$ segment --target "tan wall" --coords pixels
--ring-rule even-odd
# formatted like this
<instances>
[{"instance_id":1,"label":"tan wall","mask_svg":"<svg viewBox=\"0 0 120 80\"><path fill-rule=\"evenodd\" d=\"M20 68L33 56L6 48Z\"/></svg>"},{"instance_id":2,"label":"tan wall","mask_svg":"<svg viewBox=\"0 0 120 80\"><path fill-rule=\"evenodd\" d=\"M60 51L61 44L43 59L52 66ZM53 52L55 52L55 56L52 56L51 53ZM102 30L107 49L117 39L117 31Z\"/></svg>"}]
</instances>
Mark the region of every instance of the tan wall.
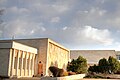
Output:
<instances>
[{"instance_id":1,"label":"tan wall","mask_svg":"<svg viewBox=\"0 0 120 80\"><path fill-rule=\"evenodd\" d=\"M100 59L104 58L108 59L109 56L112 56L116 58L116 54L115 50L71 50L70 53L70 57L71 59L75 59L79 57L77 56L82 56L87 59L89 65L90 64L97 64Z\"/></svg>"},{"instance_id":2,"label":"tan wall","mask_svg":"<svg viewBox=\"0 0 120 80\"><path fill-rule=\"evenodd\" d=\"M14 76L23 77L28 77L26 76L32 77L34 74L34 68L35 54L37 54L37 49L35 48L30 47L13 41L9 42L0 43L1 44L3 45L0 45L0 75L3 76L12 76L10 77ZM24 65L26 66L23 66Z\"/></svg>"},{"instance_id":3,"label":"tan wall","mask_svg":"<svg viewBox=\"0 0 120 80\"><path fill-rule=\"evenodd\" d=\"M52 62L53 62L53 64L56 62L60 68L66 67L67 62L68 63L70 55L69 54L69 50L65 48L57 43L47 38L42 38L38 39L23 39L13 40L15 41L23 44L29 46L33 47L38 49L38 53L36 58L39 58L36 60L38 60L36 65L36 69L37 69L37 65L40 60L43 64L43 73L44 75L48 75L48 69ZM51 47L49 47L49 43L50 45L51 46L51 44L49 42L53 43L54 44L53 47ZM1 42L6 42L4 40L2 41L0 41ZM49 51L53 51L50 53L49 55ZM54 50L53 48L54 48L56 49Z\"/></svg>"},{"instance_id":4,"label":"tan wall","mask_svg":"<svg viewBox=\"0 0 120 80\"><path fill-rule=\"evenodd\" d=\"M46 70L47 56L47 49L48 41L47 43L48 39L46 38L42 38L44 39L20 39L22 40L18 39L20 40L14 40L16 41L29 46L33 47L38 49L38 53L36 59L37 57L37 64L40 60L43 64L43 74L46 75ZM38 66L37 65L36 63L36 70ZM36 73L37 75L37 72Z\"/></svg>"},{"instance_id":5,"label":"tan wall","mask_svg":"<svg viewBox=\"0 0 120 80\"><path fill-rule=\"evenodd\" d=\"M0 75L4 76L8 76L8 71L9 61L9 57L10 49L1 49L0 47Z\"/></svg>"},{"instance_id":6,"label":"tan wall","mask_svg":"<svg viewBox=\"0 0 120 80\"><path fill-rule=\"evenodd\" d=\"M55 67L66 69L67 65L68 62L70 58L69 57L69 50L64 48L65 47L62 47L58 44L57 44L52 41L52 43L49 39L48 44L49 44L48 49L48 66L47 64L48 68L51 66L57 66ZM49 75L51 75L50 71L48 70Z\"/></svg>"}]
</instances>

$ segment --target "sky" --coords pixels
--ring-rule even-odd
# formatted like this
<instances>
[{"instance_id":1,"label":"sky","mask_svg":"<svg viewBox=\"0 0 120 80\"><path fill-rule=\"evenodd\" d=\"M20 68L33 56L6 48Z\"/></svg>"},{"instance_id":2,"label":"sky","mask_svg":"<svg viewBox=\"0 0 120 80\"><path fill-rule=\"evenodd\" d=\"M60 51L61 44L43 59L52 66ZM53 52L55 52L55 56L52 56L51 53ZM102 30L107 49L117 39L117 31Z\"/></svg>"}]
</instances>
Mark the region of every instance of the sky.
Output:
<instances>
[{"instance_id":1,"label":"sky","mask_svg":"<svg viewBox=\"0 0 120 80\"><path fill-rule=\"evenodd\" d=\"M57 42L70 49L99 50L115 50L119 51L120 49L120 0L0 0L0 9L4 9L4 13L0 18L4 21L0 26L0 39L12 39L14 36L14 39L20 39L25 38L23 39L30 38L49 38Z\"/></svg>"}]
</instances>

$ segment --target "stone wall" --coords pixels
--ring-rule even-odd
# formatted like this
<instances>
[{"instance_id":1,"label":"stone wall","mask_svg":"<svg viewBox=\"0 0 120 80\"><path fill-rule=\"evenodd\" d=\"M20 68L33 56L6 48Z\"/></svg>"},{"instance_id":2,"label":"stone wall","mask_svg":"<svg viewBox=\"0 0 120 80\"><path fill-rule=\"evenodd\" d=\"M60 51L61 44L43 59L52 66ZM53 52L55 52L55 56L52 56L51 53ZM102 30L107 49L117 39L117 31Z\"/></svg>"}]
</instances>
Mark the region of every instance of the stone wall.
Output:
<instances>
[{"instance_id":1,"label":"stone wall","mask_svg":"<svg viewBox=\"0 0 120 80\"><path fill-rule=\"evenodd\" d=\"M114 50L71 50L70 53L70 57L71 59L75 59L79 57L77 56L82 56L87 59L89 65L90 63L90 65L93 64L97 64L100 59L104 58L108 59L109 56L112 56L116 58L116 51Z\"/></svg>"},{"instance_id":2,"label":"stone wall","mask_svg":"<svg viewBox=\"0 0 120 80\"><path fill-rule=\"evenodd\" d=\"M37 54L37 49L21 44L13 41L9 42L0 43L1 44L3 45L0 45L0 64L1 62L0 69L0 76L7 76L14 77L12 76L23 77L29 77L27 76L32 77L34 74L34 68L35 58L35 54Z\"/></svg>"},{"instance_id":3,"label":"stone wall","mask_svg":"<svg viewBox=\"0 0 120 80\"><path fill-rule=\"evenodd\" d=\"M33 47L38 49L38 53L36 58L37 60L36 67L35 65L36 69L37 70L38 66L37 65L39 62L40 60L43 64L43 74L46 75L46 68L47 58L46 60L47 56L47 51L48 39L46 38L42 38L38 39L19 39L14 41L16 41L29 46ZM35 74L37 74L37 72L36 70Z\"/></svg>"},{"instance_id":4,"label":"stone wall","mask_svg":"<svg viewBox=\"0 0 120 80\"><path fill-rule=\"evenodd\" d=\"M48 75L48 73L49 69L48 71L49 66L54 65L56 65L60 68L66 68L66 66L69 60L70 56L69 52L70 52L69 50L57 43L47 38L40 38L36 39L17 39L13 41L15 41L22 44L36 48L38 50L37 54L38 53L36 58L37 62L35 68L36 66L36 75L37 73L37 67L38 67L37 65L40 60L43 64L43 73L44 75ZM13 40L0 40L0 42L6 42L11 41Z\"/></svg>"},{"instance_id":5,"label":"stone wall","mask_svg":"<svg viewBox=\"0 0 120 80\"><path fill-rule=\"evenodd\" d=\"M60 45L55 43L55 42L49 40L48 43L49 44L48 47L48 61L47 59L48 63L48 68L51 66L57 66L55 67L66 69L67 65L68 62L70 58L69 55L69 50L65 48L60 46ZM49 74L50 76L51 74L48 70Z\"/></svg>"},{"instance_id":6,"label":"stone wall","mask_svg":"<svg viewBox=\"0 0 120 80\"><path fill-rule=\"evenodd\" d=\"M0 75L3 76L8 76L8 71L9 61L9 57L10 49L0 48Z\"/></svg>"}]
</instances>

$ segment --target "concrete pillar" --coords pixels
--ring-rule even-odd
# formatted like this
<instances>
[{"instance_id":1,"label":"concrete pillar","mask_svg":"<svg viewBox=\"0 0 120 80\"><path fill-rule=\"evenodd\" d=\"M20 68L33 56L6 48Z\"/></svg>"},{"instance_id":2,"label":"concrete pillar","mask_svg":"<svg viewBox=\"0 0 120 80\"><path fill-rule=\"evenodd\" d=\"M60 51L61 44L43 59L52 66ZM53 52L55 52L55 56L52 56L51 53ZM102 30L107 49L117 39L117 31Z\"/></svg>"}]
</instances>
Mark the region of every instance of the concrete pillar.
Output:
<instances>
[{"instance_id":1,"label":"concrete pillar","mask_svg":"<svg viewBox=\"0 0 120 80\"><path fill-rule=\"evenodd\" d=\"M25 66L24 73L26 77L27 75L27 56L28 56L27 52L25 52L26 56L25 54Z\"/></svg>"},{"instance_id":2,"label":"concrete pillar","mask_svg":"<svg viewBox=\"0 0 120 80\"><path fill-rule=\"evenodd\" d=\"M17 54L17 58L16 71L16 75L19 76L19 65L20 67L19 62L20 54L20 50L18 50Z\"/></svg>"},{"instance_id":3,"label":"concrete pillar","mask_svg":"<svg viewBox=\"0 0 120 80\"><path fill-rule=\"evenodd\" d=\"M11 72L11 76L15 75L14 68L14 64L15 66L14 62L15 64L15 54L16 50L14 49L13 49L12 62L12 67Z\"/></svg>"},{"instance_id":4,"label":"concrete pillar","mask_svg":"<svg viewBox=\"0 0 120 80\"><path fill-rule=\"evenodd\" d=\"M28 75L31 76L31 68L30 70L31 62L31 53L27 53L29 54L28 61Z\"/></svg>"},{"instance_id":5,"label":"concrete pillar","mask_svg":"<svg viewBox=\"0 0 120 80\"><path fill-rule=\"evenodd\" d=\"M33 71L37 69L34 68L35 62L34 64L35 60L35 54L32 54L32 70L31 68L32 72L32 76L35 72Z\"/></svg>"},{"instance_id":6,"label":"concrete pillar","mask_svg":"<svg viewBox=\"0 0 120 80\"><path fill-rule=\"evenodd\" d=\"M13 49L10 49L9 57L9 61L8 72L8 76L12 76L11 73L12 68L11 70L12 66L12 64L11 66L12 62L12 59Z\"/></svg>"},{"instance_id":7,"label":"concrete pillar","mask_svg":"<svg viewBox=\"0 0 120 80\"><path fill-rule=\"evenodd\" d=\"M22 69L23 71L23 63L24 51L22 51L21 56L21 63L20 72L20 76L23 76Z\"/></svg>"}]
</instances>

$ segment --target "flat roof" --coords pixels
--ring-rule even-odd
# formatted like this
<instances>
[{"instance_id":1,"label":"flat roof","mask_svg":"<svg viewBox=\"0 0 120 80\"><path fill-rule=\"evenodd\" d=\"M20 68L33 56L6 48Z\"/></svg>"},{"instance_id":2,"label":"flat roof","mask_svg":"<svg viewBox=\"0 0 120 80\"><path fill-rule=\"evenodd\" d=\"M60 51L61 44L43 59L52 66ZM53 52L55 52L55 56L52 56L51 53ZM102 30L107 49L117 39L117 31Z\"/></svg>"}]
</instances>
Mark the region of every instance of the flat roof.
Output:
<instances>
[{"instance_id":1,"label":"flat roof","mask_svg":"<svg viewBox=\"0 0 120 80\"><path fill-rule=\"evenodd\" d=\"M37 49L23 44L13 41L10 41L6 42L0 42L0 47L1 49L12 48L25 51L33 53L36 53L37 55Z\"/></svg>"}]
</instances>

